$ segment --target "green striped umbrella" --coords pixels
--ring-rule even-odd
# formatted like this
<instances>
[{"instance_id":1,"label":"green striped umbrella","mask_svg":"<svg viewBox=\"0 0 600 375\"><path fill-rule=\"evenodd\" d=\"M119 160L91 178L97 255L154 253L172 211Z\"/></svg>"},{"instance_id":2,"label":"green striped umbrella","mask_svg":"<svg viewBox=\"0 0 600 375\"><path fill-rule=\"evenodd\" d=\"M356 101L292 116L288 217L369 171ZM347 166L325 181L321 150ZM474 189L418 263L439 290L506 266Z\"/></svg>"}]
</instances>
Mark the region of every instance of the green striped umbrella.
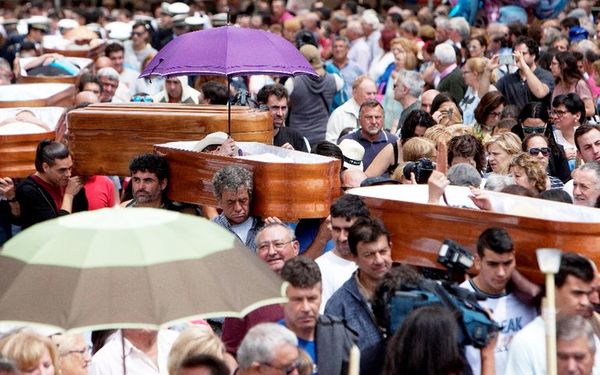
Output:
<instances>
[{"instance_id":1,"label":"green striped umbrella","mask_svg":"<svg viewBox=\"0 0 600 375\"><path fill-rule=\"evenodd\" d=\"M0 321L12 324L39 324L73 332L94 329L125 328L162 328L180 322L194 319L225 316L240 317L261 306L285 301L282 290L283 282L259 258L237 241L231 233L208 220L164 210L142 208L128 209L113 208L69 215L41 223L24 231L6 243L0 254Z\"/></svg>"}]
</instances>

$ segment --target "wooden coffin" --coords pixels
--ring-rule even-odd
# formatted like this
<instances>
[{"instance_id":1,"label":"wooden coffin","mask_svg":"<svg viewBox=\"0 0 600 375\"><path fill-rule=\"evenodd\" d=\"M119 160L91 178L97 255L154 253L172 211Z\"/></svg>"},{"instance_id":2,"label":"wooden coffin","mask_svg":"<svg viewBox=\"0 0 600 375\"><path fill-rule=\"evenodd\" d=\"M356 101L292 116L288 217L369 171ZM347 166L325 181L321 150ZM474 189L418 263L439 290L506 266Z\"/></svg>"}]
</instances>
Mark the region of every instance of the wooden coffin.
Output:
<instances>
[{"instance_id":1,"label":"wooden coffin","mask_svg":"<svg viewBox=\"0 0 600 375\"><path fill-rule=\"evenodd\" d=\"M169 162L171 174L169 198L176 201L215 206L216 202L212 185L212 179L215 172L228 165L238 165L253 171L254 193L252 213L260 217L276 216L283 220L294 221L300 218L310 218L325 217L329 215L330 206L340 193L340 161L332 158L251 142L236 142L245 156L234 158L191 151L196 143L187 141L155 145L155 151L166 155ZM268 153L268 161L258 155Z\"/></svg>"},{"instance_id":2,"label":"wooden coffin","mask_svg":"<svg viewBox=\"0 0 600 375\"><path fill-rule=\"evenodd\" d=\"M8 108L0 109L0 121L13 117L20 111L26 109L32 111L38 118L42 120L53 130L44 132L24 134L8 134L0 125L0 176L21 177L25 177L35 172L34 162L36 149L39 142L44 139L60 139L65 128L59 126L63 118L64 108L60 107L47 107L45 108Z\"/></svg>"},{"instance_id":3,"label":"wooden coffin","mask_svg":"<svg viewBox=\"0 0 600 375\"><path fill-rule=\"evenodd\" d=\"M17 107L69 107L73 105L76 92L74 84L58 83L30 83L28 84L13 84L9 86L0 86L0 108Z\"/></svg>"},{"instance_id":4,"label":"wooden coffin","mask_svg":"<svg viewBox=\"0 0 600 375\"><path fill-rule=\"evenodd\" d=\"M97 104L73 111L68 114L67 120L69 131L69 143L74 159L76 173L82 175L91 175L95 174L129 176L128 166L130 159L142 153L152 152L154 144L183 140L198 140L215 131L228 132L228 115L226 106L204 106L177 104L133 103L123 104ZM270 112L251 109L247 107L231 107L231 135L237 141L252 141L272 144L272 121Z\"/></svg>"},{"instance_id":5,"label":"wooden coffin","mask_svg":"<svg viewBox=\"0 0 600 375\"><path fill-rule=\"evenodd\" d=\"M69 75L51 76L39 75L29 76L23 67L34 58L24 58L19 60L20 65L19 67L20 73L16 80L20 83L63 83L72 84L76 86L78 85L81 75L87 71L92 67L93 60L88 58L67 57L66 60L74 64L80 68L78 75Z\"/></svg>"},{"instance_id":6,"label":"wooden coffin","mask_svg":"<svg viewBox=\"0 0 600 375\"><path fill-rule=\"evenodd\" d=\"M104 56L104 50L106 46L106 42L99 40L94 40L92 45L88 44L80 45L76 44L74 41L61 38L50 38L50 36L44 36L43 47L44 53L58 53L64 56L71 57L88 58L94 60L100 56Z\"/></svg>"},{"instance_id":7,"label":"wooden coffin","mask_svg":"<svg viewBox=\"0 0 600 375\"><path fill-rule=\"evenodd\" d=\"M600 263L600 211L597 209L488 191L495 212L483 211L477 209L441 206L422 203L427 201L427 185L388 185L353 189L348 192L362 196L373 214L381 218L392 233L393 251L393 258L397 261L420 266L443 268L436 260L438 251L444 239L454 240L475 253L477 239L484 230L493 226L505 228L514 240L518 269L527 276L538 282L543 280L538 268L535 250L546 247L581 253ZM447 202L452 206L474 207L468 198L469 192L468 188L451 186L446 189Z\"/></svg>"}]
</instances>

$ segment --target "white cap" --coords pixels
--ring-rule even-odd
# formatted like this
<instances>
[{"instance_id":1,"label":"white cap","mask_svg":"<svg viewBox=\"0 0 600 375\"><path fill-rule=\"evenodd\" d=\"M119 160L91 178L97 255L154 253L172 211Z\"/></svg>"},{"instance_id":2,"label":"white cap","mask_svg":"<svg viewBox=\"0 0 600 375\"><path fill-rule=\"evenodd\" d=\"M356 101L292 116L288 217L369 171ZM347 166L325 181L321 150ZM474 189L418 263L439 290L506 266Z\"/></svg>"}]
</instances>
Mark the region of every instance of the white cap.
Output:
<instances>
[{"instance_id":1,"label":"white cap","mask_svg":"<svg viewBox=\"0 0 600 375\"><path fill-rule=\"evenodd\" d=\"M80 26L78 22L73 19L62 19L58 21L57 25L60 29L64 29L64 30L77 28Z\"/></svg>"},{"instance_id":2,"label":"white cap","mask_svg":"<svg viewBox=\"0 0 600 375\"><path fill-rule=\"evenodd\" d=\"M186 15L190 12L190 8L187 4L180 2L176 2L171 4L168 6L168 12L172 15Z\"/></svg>"},{"instance_id":3,"label":"white cap","mask_svg":"<svg viewBox=\"0 0 600 375\"><path fill-rule=\"evenodd\" d=\"M122 40L126 40L131 37L132 25L124 22L111 22L104 27L108 33L109 38L113 39Z\"/></svg>"},{"instance_id":4,"label":"white cap","mask_svg":"<svg viewBox=\"0 0 600 375\"><path fill-rule=\"evenodd\" d=\"M226 133L222 132L214 132L209 134L201 140L194 146L193 151L201 152L207 147L213 145L220 145L224 143L229 137Z\"/></svg>"},{"instance_id":5,"label":"white cap","mask_svg":"<svg viewBox=\"0 0 600 375\"><path fill-rule=\"evenodd\" d=\"M350 139L343 139L339 145L339 147L342 151L344 158L344 166L348 169L356 169L363 170L363 165L362 161L365 153L364 147L358 142L354 140Z\"/></svg>"}]
</instances>

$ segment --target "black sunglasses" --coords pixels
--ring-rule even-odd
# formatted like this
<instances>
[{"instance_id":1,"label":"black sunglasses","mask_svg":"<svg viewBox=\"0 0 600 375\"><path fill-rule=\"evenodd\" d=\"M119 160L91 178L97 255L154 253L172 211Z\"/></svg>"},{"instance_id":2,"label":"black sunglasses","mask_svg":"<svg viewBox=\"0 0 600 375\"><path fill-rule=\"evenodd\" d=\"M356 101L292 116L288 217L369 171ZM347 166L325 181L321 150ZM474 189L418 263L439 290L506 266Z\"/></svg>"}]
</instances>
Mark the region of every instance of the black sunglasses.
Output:
<instances>
[{"instance_id":1,"label":"black sunglasses","mask_svg":"<svg viewBox=\"0 0 600 375\"><path fill-rule=\"evenodd\" d=\"M547 147L544 147L540 148L532 148L528 150L529 154L533 156L535 156L539 154L541 152L543 156L547 157L548 156L550 155L551 149Z\"/></svg>"},{"instance_id":2,"label":"black sunglasses","mask_svg":"<svg viewBox=\"0 0 600 375\"><path fill-rule=\"evenodd\" d=\"M546 126L545 124L543 127L533 127L522 125L522 129L524 134L533 134L535 133L542 134L545 132Z\"/></svg>"}]
</instances>

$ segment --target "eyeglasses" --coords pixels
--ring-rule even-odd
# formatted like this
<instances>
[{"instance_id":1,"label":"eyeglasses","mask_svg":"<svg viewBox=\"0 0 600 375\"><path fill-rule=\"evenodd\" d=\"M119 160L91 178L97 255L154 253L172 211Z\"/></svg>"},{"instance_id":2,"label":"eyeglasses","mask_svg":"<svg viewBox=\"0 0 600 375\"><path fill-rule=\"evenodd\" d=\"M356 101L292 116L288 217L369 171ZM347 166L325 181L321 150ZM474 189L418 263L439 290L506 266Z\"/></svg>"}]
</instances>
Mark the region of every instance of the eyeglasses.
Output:
<instances>
[{"instance_id":1,"label":"eyeglasses","mask_svg":"<svg viewBox=\"0 0 600 375\"><path fill-rule=\"evenodd\" d=\"M533 127L522 125L522 129L524 134L532 134L536 133L538 134L542 134L544 133L546 128L546 124L545 124L541 127Z\"/></svg>"},{"instance_id":2,"label":"eyeglasses","mask_svg":"<svg viewBox=\"0 0 600 375\"><path fill-rule=\"evenodd\" d=\"M71 350L64 353L63 356L69 355L72 354L76 354L76 353L82 356L84 356L87 354L91 354L91 349L93 349L89 346L86 346L86 347L80 350Z\"/></svg>"},{"instance_id":3,"label":"eyeglasses","mask_svg":"<svg viewBox=\"0 0 600 375\"><path fill-rule=\"evenodd\" d=\"M501 112L495 111L494 112L490 112L488 116L494 117L496 118L501 116Z\"/></svg>"},{"instance_id":4,"label":"eyeglasses","mask_svg":"<svg viewBox=\"0 0 600 375\"><path fill-rule=\"evenodd\" d=\"M541 152L543 156L546 157L550 155L551 149L547 147L542 147L540 148L532 148L528 150L529 154L533 156L537 156Z\"/></svg>"},{"instance_id":5,"label":"eyeglasses","mask_svg":"<svg viewBox=\"0 0 600 375\"><path fill-rule=\"evenodd\" d=\"M258 250L262 252L268 251L270 249L271 245L277 250L282 250L285 246L286 245L294 241L294 239L293 239L289 241L283 241L279 240L264 242L258 244Z\"/></svg>"},{"instance_id":6,"label":"eyeglasses","mask_svg":"<svg viewBox=\"0 0 600 375\"><path fill-rule=\"evenodd\" d=\"M134 36L140 36L140 37L144 35L146 33L144 32L132 32L131 35Z\"/></svg>"},{"instance_id":7,"label":"eyeglasses","mask_svg":"<svg viewBox=\"0 0 600 375\"><path fill-rule=\"evenodd\" d=\"M152 103L153 101L152 97L148 96L137 95L131 98L131 102L139 102Z\"/></svg>"},{"instance_id":8,"label":"eyeglasses","mask_svg":"<svg viewBox=\"0 0 600 375\"><path fill-rule=\"evenodd\" d=\"M553 110L551 113L551 115L558 117L561 117L568 113L568 111L557 110Z\"/></svg>"},{"instance_id":9,"label":"eyeglasses","mask_svg":"<svg viewBox=\"0 0 600 375\"><path fill-rule=\"evenodd\" d=\"M281 367L275 366L269 363L262 363L262 365L273 368L280 371L285 374L288 375L297 370L300 364L299 361L295 361L294 363L288 366L285 366Z\"/></svg>"}]
</instances>

